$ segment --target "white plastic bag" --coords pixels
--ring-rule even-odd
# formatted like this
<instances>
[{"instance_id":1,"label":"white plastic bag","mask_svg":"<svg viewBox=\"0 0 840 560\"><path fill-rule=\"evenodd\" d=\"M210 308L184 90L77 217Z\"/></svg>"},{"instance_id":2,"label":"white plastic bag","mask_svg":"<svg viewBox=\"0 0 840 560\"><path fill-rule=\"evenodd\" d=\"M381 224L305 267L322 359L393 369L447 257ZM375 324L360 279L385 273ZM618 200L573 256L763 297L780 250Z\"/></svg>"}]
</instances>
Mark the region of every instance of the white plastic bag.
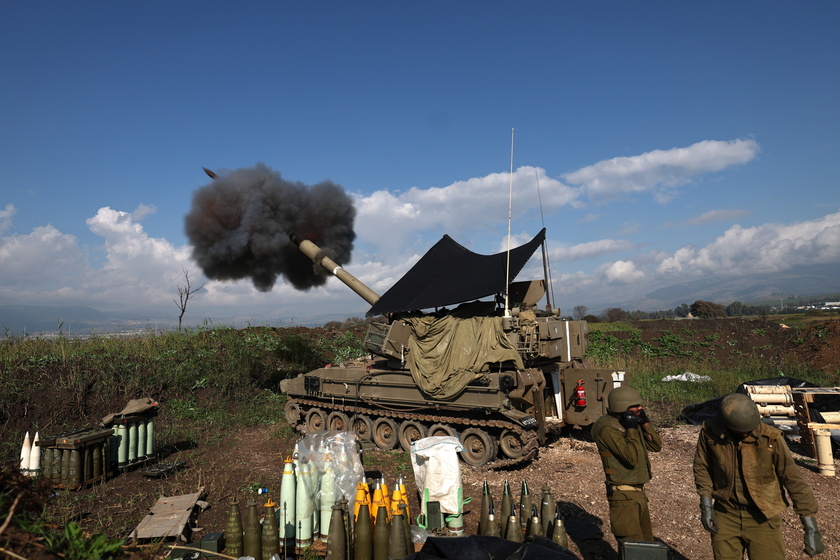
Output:
<instances>
[{"instance_id":1,"label":"white plastic bag","mask_svg":"<svg viewBox=\"0 0 840 560\"><path fill-rule=\"evenodd\" d=\"M420 439L412 443L410 454L416 483L422 497L426 495L428 489L428 498L421 501L421 513L426 516L425 501L435 501L440 502L442 512L452 514L460 514L462 503L462 480L458 453L463 449L458 438L453 436L435 436Z\"/></svg>"}]
</instances>

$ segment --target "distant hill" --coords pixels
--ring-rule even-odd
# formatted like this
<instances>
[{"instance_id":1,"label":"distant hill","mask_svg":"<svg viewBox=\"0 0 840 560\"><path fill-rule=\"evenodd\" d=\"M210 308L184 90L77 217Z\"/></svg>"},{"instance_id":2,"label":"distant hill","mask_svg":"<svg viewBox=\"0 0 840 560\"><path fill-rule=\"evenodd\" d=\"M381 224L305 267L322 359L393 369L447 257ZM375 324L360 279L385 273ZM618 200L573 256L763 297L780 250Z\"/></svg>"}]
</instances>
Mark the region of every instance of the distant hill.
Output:
<instances>
[{"instance_id":1,"label":"distant hill","mask_svg":"<svg viewBox=\"0 0 840 560\"><path fill-rule=\"evenodd\" d=\"M0 334L13 334L64 333L69 335L84 334L95 332L110 332L143 328L146 323L132 318L131 313L105 313L89 306L73 305L62 306L16 305L0 305L0 326L3 330Z\"/></svg>"},{"instance_id":2,"label":"distant hill","mask_svg":"<svg viewBox=\"0 0 840 560\"><path fill-rule=\"evenodd\" d=\"M690 304L697 300L709 301L725 305L737 301L744 303L765 302L779 302L780 298L811 296L840 293L840 264L832 264L798 268L784 273L735 277L713 277L676 284L656 290L638 299L627 301L622 305L613 305L623 309L649 311L672 309L684 303Z\"/></svg>"}]
</instances>

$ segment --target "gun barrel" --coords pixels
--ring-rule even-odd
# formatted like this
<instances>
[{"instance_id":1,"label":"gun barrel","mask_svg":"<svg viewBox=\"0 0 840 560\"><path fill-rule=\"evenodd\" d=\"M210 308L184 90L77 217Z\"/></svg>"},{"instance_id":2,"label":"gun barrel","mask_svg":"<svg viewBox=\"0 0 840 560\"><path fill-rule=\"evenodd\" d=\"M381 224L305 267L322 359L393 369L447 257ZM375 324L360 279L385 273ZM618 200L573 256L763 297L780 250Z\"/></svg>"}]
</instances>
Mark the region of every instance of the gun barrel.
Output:
<instances>
[{"instance_id":1,"label":"gun barrel","mask_svg":"<svg viewBox=\"0 0 840 560\"><path fill-rule=\"evenodd\" d=\"M322 249L307 239L302 239L293 233L289 233L289 237L298 247L300 251L308 257L315 263L321 266L336 277L371 305L373 305L379 300L380 296L366 285L356 278L327 256Z\"/></svg>"}]
</instances>

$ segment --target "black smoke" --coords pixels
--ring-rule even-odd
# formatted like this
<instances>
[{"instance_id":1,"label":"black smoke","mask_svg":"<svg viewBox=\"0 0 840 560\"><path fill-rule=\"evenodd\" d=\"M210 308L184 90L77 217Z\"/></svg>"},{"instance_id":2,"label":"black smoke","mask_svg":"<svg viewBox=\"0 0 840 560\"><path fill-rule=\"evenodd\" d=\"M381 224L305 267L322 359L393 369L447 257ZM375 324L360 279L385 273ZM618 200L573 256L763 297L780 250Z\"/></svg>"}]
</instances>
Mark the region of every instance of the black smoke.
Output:
<instances>
[{"instance_id":1,"label":"black smoke","mask_svg":"<svg viewBox=\"0 0 840 560\"><path fill-rule=\"evenodd\" d=\"M326 181L311 186L283 179L279 173L260 163L251 168L243 168L227 173L219 173L215 179L194 193L192 209L185 218L185 232L193 246L193 256L208 278L223 280L249 278L259 291L270 291L280 275L298 289L303 290L325 284L328 274L322 267L316 266L290 241L288 233L293 232L321 247L325 254L341 265L349 262L355 237L353 229L355 210L351 199L339 185Z\"/></svg>"}]
</instances>

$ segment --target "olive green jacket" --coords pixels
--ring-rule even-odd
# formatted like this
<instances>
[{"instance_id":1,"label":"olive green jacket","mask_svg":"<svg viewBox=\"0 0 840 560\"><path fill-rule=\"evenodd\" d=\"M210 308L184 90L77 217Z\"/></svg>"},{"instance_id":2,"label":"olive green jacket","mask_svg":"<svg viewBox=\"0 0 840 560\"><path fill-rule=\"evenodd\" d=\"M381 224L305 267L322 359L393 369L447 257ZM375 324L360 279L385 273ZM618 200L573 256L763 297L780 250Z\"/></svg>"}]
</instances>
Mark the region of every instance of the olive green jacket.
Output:
<instances>
[{"instance_id":1,"label":"olive green jacket","mask_svg":"<svg viewBox=\"0 0 840 560\"><path fill-rule=\"evenodd\" d=\"M648 483L651 478L651 471L648 451L659 452L662 448L662 440L652 423L632 429L626 430L620 423L617 417L611 413L601 417L592 427L591 434L597 445L603 464L607 482L617 485L638 485Z\"/></svg>"},{"instance_id":2,"label":"olive green jacket","mask_svg":"<svg viewBox=\"0 0 840 560\"><path fill-rule=\"evenodd\" d=\"M788 504L784 489L791 496L796 514L807 516L816 516L818 505L811 487L805 481L793 459L780 431L762 422L746 440L738 442L729 437L722 417L718 415L715 419L704 422L697 444L693 466L696 489L701 497L712 497L716 500L727 502L732 498L735 473L736 451L740 450L740 464L744 482L750 499L766 518L774 517L786 509Z\"/></svg>"}]
</instances>

